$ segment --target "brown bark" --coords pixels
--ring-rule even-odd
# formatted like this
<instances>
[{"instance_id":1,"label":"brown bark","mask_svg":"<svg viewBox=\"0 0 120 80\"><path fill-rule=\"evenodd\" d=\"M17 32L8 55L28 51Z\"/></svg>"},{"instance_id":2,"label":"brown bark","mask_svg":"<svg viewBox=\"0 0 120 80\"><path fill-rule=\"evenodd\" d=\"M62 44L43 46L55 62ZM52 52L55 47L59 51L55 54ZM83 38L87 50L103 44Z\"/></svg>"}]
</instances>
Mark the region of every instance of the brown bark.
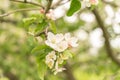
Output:
<instances>
[{"instance_id":1,"label":"brown bark","mask_svg":"<svg viewBox=\"0 0 120 80\"><path fill-rule=\"evenodd\" d=\"M120 66L120 61L114 53L111 47L109 37L108 32L105 27L101 17L99 13L95 8L92 12L93 12L96 18L98 24L101 29L102 29L104 38L105 38L105 46L107 53L112 60L117 64Z\"/></svg>"},{"instance_id":2,"label":"brown bark","mask_svg":"<svg viewBox=\"0 0 120 80\"><path fill-rule=\"evenodd\" d=\"M68 80L76 80L74 76L72 70L71 72L71 68L69 64L68 63L64 66L66 69L64 72L66 73L67 79Z\"/></svg>"}]
</instances>

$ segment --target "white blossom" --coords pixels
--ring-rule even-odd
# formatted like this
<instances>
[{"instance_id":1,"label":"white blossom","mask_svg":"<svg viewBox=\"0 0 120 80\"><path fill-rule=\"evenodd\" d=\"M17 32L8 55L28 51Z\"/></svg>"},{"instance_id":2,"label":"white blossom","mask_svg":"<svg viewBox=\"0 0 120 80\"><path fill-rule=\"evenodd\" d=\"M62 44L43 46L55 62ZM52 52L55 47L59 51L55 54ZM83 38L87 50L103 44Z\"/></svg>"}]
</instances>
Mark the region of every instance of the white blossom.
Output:
<instances>
[{"instance_id":1,"label":"white blossom","mask_svg":"<svg viewBox=\"0 0 120 80\"><path fill-rule=\"evenodd\" d=\"M53 33L49 32L48 33L46 42L45 40L46 45L47 45L54 49L56 49L58 43L62 41L64 38L63 34L58 34L54 35Z\"/></svg>"},{"instance_id":2,"label":"white blossom","mask_svg":"<svg viewBox=\"0 0 120 80\"><path fill-rule=\"evenodd\" d=\"M70 33L66 33L65 35L65 39L68 43L68 46L73 47L77 47L78 46L77 41L79 40L75 37L71 37Z\"/></svg>"},{"instance_id":3,"label":"white blossom","mask_svg":"<svg viewBox=\"0 0 120 80\"><path fill-rule=\"evenodd\" d=\"M55 76L58 72L62 72L62 71L67 69L64 68L59 68L55 70L54 74Z\"/></svg>"},{"instance_id":4,"label":"white blossom","mask_svg":"<svg viewBox=\"0 0 120 80\"><path fill-rule=\"evenodd\" d=\"M58 66L58 62L56 62L54 71L54 75L55 75L59 72L63 72L62 71L67 69L63 68L59 68Z\"/></svg>"},{"instance_id":5,"label":"white blossom","mask_svg":"<svg viewBox=\"0 0 120 80\"><path fill-rule=\"evenodd\" d=\"M50 69L52 69L54 65L54 60L52 59L46 59L45 63L47 64Z\"/></svg>"},{"instance_id":6,"label":"white blossom","mask_svg":"<svg viewBox=\"0 0 120 80\"><path fill-rule=\"evenodd\" d=\"M56 58L55 51L53 51L49 53L46 57L46 59L51 59L56 60Z\"/></svg>"},{"instance_id":7,"label":"white blossom","mask_svg":"<svg viewBox=\"0 0 120 80\"><path fill-rule=\"evenodd\" d=\"M62 33L54 35L53 33L49 32L48 31L47 40L46 39L45 44L49 46L53 49L56 50L49 53L48 54L46 57L46 61L45 61L49 68L52 69L53 69L55 76L58 72L62 72L62 71L66 69L58 66L60 65L58 64L62 64L65 59L66 61L69 57L70 56L61 52L63 52L69 47L77 47L78 46L77 41L79 40L75 37L73 37L69 34L71 33L66 33L65 35L61 34ZM59 54L55 54L55 51L60 52Z\"/></svg>"},{"instance_id":8,"label":"white blossom","mask_svg":"<svg viewBox=\"0 0 120 80\"><path fill-rule=\"evenodd\" d=\"M46 61L45 62L51 70L52 67L53 69L54 64L54 60L56 60L56 58L55 51L53 51L49 53L48 54L46 57Z\"/></svg>"},{"instance_id":9,"label":"white blossom","mask_svg":"<svg viewBox=\"0 0 120 80\"><path fill-rule=\"evenodd\" d=\"M62 52L68 48L68 45L66 41L60 41L62 42L58 43L56 48L53 49L57 50L55 51Z\"/></svg>"}]
</instances>

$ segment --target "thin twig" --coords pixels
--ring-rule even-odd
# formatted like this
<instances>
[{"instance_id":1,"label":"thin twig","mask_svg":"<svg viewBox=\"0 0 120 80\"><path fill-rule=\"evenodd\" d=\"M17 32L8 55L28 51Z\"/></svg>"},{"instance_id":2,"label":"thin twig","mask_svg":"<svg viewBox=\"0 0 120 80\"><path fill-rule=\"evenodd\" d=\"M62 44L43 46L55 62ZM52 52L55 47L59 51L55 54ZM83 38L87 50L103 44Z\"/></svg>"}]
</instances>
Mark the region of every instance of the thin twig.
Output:
<instances>
[{"instance_id":1,"label":"thin twig","mask_svg":"<svg viewBox=\"0 0 120 80\"><path fill-rule=\"evenodd\" d=\"M37 10L41 10L37 8L27 8L25 9L18 9L4 14L0 15L0 18L3 17L13 14L17 12L26 11Z\"/></svg>"},{"instance_id":2,"label":"thin twig","mask_svg":"<svg viewBox=\"0 0 120 80\"><path fill-rule=\"evenodd\" d=\"M47 7L45 11L45 14L48 12L51 7L52 3L53 0L47 0L49 1Z\"/></svg>"},{"instance_id":3,"label":"thin twig","mask_svg":"<svg viewBox=\"0 0 120 80\"><path fill-rule=\"evenodd\" d=\"M1 24L2 22L11 23L15 24L19 22L18 21L9 19L0 19Z\"/></svg>"},{"instance_id":4,"label":"thin twig","mask_svg":"<svg viewBox=\"0 0 120 80\"><path fill-rule=\"evenodd\" d=\"M41 32L39 32L33 36L37 37L43 34L45 34L47 37L47 34L49 26L48 26L45 28L46 29ZM49 1L47 7L45 11L45 14L48 12L51 7L52 3L53 0L47 0Z\"/></svg>"},{"instance_id":5,"label":"thin twig","mask_svg":"<svg viewBox=\"0 0 120 80\"><path fill-rule=\"evenodd\" d=\"M114 53L112 49L110 43L109 38L108 34L109 36L108 32L105 27L100 15L99 16L99 12L95 9L91 12L93 12L95 16L100 28L102 29L104 38L105 38L105 46L108 54L112 60L120 66L120 61Z\"/></svg>"},{"instance_id":6,"label":"thin twig","mask_svg":"<svg viewBox=\"0 0 120 80\"><path fill-rule=\"evenodd\" d=\"M44 7L40 4L32 2L28 2L27 0L23 1L15 0L9 0L11 1L20 3L24 3L27 4L25 3L30 4L37 6L38 6L44 9Z\"/></svg>"},{"instance_id":7,"label":"thin twig","mask_svg":"<svg viewBox=\"0 0 120 80\"><path fill-rule=\"evenodd\" d=\"M67 69L64 71L66 73L67 79L68 80L76 80L71 69L71 67L67 62L66 65L63 66Z\"/></svg>"}]
</instances>

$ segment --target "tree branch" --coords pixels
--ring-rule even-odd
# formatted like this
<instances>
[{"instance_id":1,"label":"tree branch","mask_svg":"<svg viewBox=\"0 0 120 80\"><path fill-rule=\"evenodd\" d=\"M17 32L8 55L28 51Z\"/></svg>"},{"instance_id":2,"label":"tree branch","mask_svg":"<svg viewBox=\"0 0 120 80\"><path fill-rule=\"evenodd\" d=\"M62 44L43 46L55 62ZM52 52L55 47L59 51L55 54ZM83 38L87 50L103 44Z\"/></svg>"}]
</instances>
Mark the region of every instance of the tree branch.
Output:
<instances>
[{"instance_id":1,"label":"tree branch","mask_svg":"<svg viewBox=\"0 0 120 80\"><path fill-rule=\"evenodd\" d=\"M9 0L15 2L23 3L27 4L25 3L30 4L37 6L38 6L44 9L45 8L41 5L37 3L32 2L28 2L27 0L22 1L16 0Z\"/></svg>"},{"instance_id":2,"label":"tree branch","mask_svg":"<svg viewBox=\"0 0 120 80\"><path fill-rule=\"evenodd\" d=\"M45 34L45 36L47 36L48 28L48 26L45 28L46 29L41 32L38 32L38 33L33 36L36 37L37 37L43 34ZM45 11L45 14L48 12L51 7L52 3L53 0L47 0L49 1L47 7Z\"/></svg>"},{"instance_id":3,"label":"tree branch","mask_svg":"<svg viewBox=\"0 0 120 80\"><path fill-rule=\"evenodd\" d=\"M48 12L51 7L52 3L53 0L47 0L49 1L47 7L45 11L45 14Z\"/></svg>"},{"instance_id":4,"label":"tree branch","mask_svg":"<svg viewBox=\"0 0 120 80\"><path fill-rule=\"evenodd\" d=\"M0 15L0 18L3 17L13 14L17 12L26 11L37 10L41 10L37 8L27 8L25 9L18 9L4 14Z\"/></svg>"},{"instance_id":5,"label":"tree branch","mask_svg":"<svg viewBox=\"0 0 120 80\"><path fill-rule=\"evenodd\" d=\"M67 76L67 80L76 80L74 76L73 75L73 71L72 73L71 68L69 64L67 62L65 66L63 66L67 69L63 72L65 72Z\"/></svg>"},{"instance_id":6,"label":"tree branch","mask_svg":"<svg viewBox=\"0 0 120 80\"><path fill-rule=\"evenodd\" d=\"M1 17L0 22L3 23L1 22L13 23L14 24L18 23L18 21L9 19L5 20L7 19L2 19Z\"/></svg>"},{"instance_id":7,"label":"tree branch","mask_svg":"<svg viewBox=\"0 0 120 80\"><path fill-rule=\"evenodd\" d=\"M114 54L110 44L108 33L108 32L105 27L100 15L99 16L99 12L95 9L91 12L93 12L95 16L99 26L102 30L103 31L103 35L105 39L105 45L107 52L107 53L112 60L117 64L120 66L120 61L117 57L116 59L117 56Z\"/></svg>"}]
</instances>

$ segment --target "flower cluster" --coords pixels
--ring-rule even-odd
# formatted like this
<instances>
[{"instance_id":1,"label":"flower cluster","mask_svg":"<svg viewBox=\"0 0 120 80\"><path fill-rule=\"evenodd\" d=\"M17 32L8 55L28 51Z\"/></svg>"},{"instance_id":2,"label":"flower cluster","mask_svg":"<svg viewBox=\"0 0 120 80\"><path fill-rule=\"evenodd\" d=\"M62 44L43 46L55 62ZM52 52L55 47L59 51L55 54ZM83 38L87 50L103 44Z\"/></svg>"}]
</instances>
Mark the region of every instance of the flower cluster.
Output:
<instances>
[{"instance_id":1,"label":"flower cluster","mask_svg":"<svg viewBox=\"0 0 120 80\"><path fill-rule=\"evenodd\" d=\"M99 1L100 0L83 0L86 6L89 7L92 5L98 5Z\"/></svg>"},{"instance_id":2,"label":"flower cluster","mask_svg":"<svg viewBox=\"0 0 120 80\"><path fill-rule=\"evenodd\" d=\"M46 45L50 46L50 47L54 50L49 53L48 54L46 57L45 62L50 69L53 69L55 75L56 74L59 72L63 72L62 71L66 69L64 68L59 67L59 65L63 63L65 59L66 61L70 56L66 54L62 53L69 48L73 47L77 47L78 46L77 41L79 40L75 37L71 37L70 33L68 33L64 34L64 35L60 33L61 34L56 34L55 36L52 32L48 32L47 39L45 42Z\"/></svg>"},{"instance_id":3,"label":"flower cluster","mask_svg":"<svg viewBox=\"0 0 120 80\"><path fill-rule=\"evenodd\" d=\"M61 52L65 51L67 48L72 47L76 47L78 46L77 42L79 40L75 37L71 37L70 33L66 33L65 35L61 34L62 33L54 35L53 33L49 32L48 33L47 40L45 41L46 45L50 46L52 48L56 51Z\"/></svg>"}]
</instances>

